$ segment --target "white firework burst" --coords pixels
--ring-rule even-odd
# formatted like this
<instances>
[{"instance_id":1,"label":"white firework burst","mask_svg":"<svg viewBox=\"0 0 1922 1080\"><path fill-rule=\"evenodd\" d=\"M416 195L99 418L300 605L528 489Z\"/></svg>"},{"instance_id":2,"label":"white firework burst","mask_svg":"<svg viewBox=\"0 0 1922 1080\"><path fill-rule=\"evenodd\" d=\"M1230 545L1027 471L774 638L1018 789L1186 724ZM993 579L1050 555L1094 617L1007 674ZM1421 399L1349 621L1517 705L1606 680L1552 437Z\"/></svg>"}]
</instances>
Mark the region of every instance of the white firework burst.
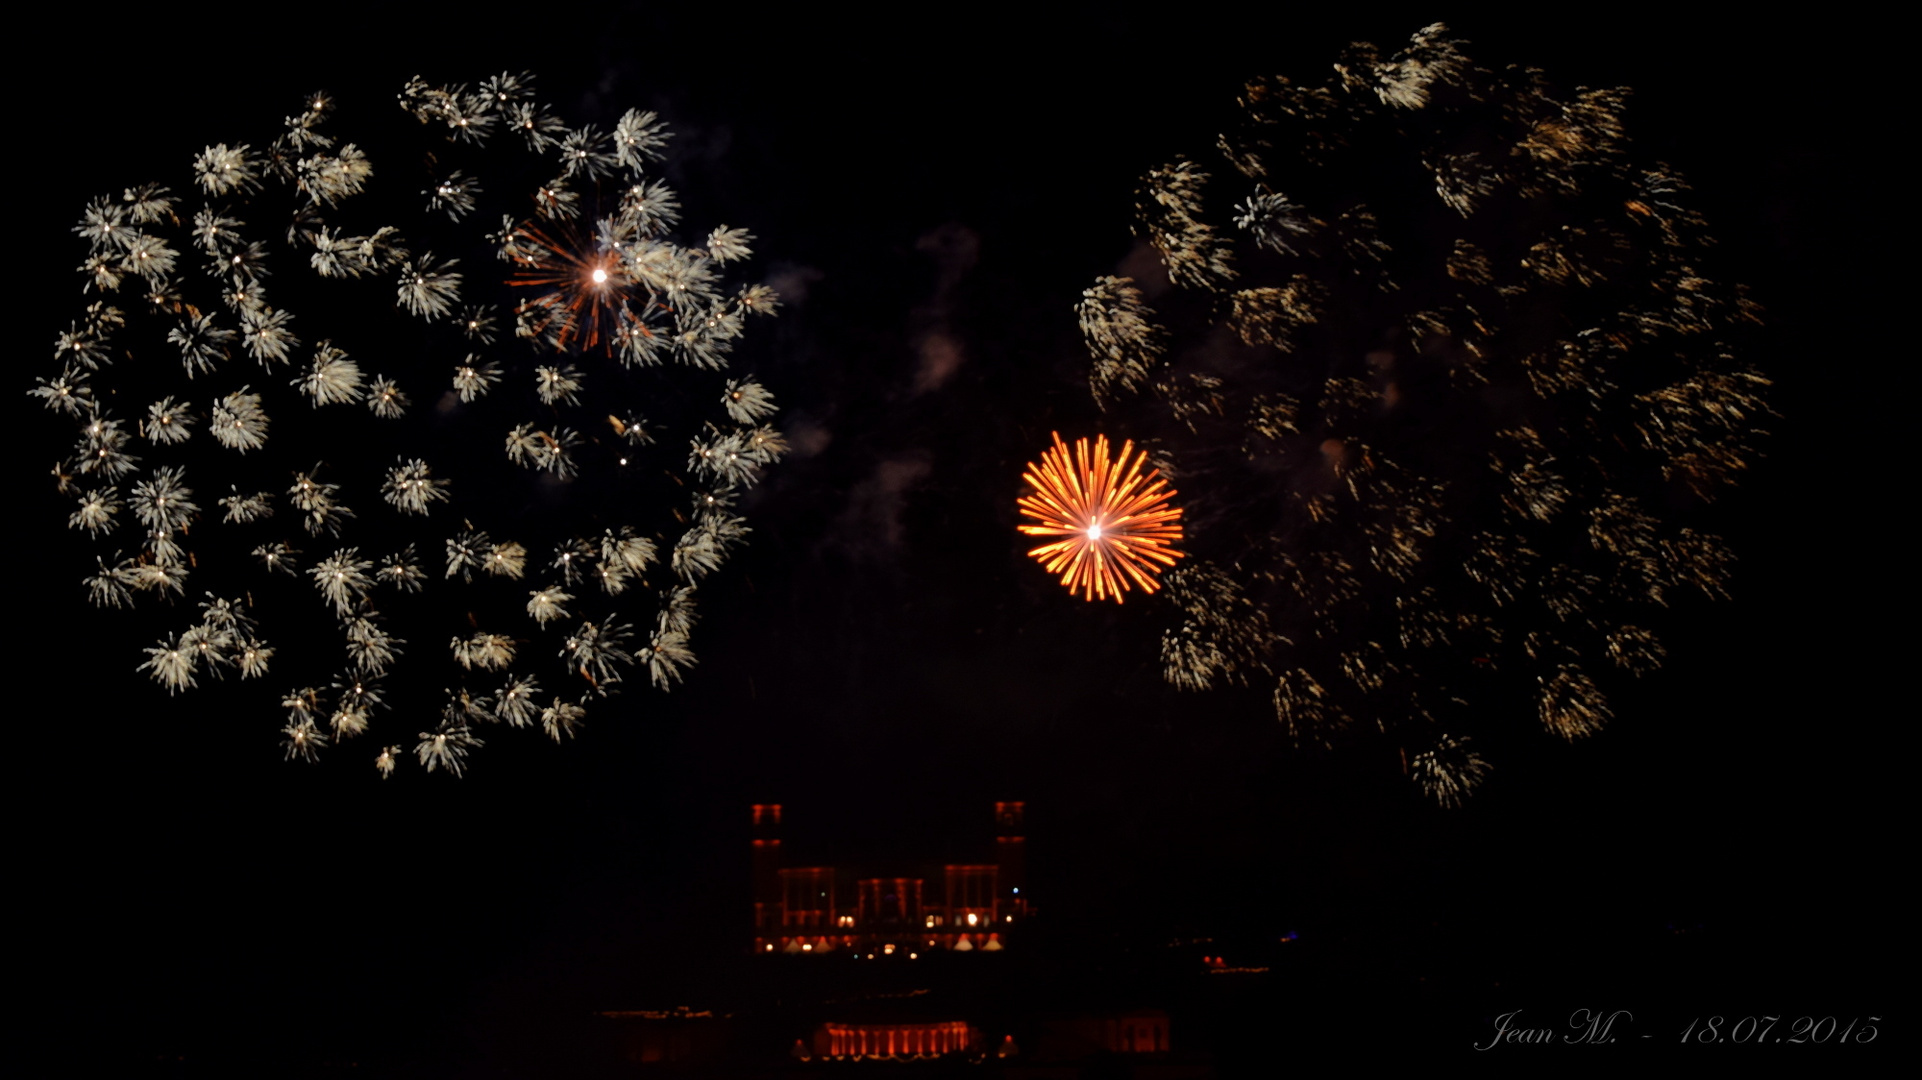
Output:
<instances>
[{"instance_id":1,"label":"white firework burst","mask_svg":"<svg viewBox=\"0 0 1922 1080\"><path fill-rule=\"evenodd\" d=\"M453 386L463 404L472 402L486 395L501 379L497 365L480 361L470 355L465 362L455 368Z\"/></svg>"},{"instance_id":2,"label":"white firework burst","mask_svg":"<svg viewBox=\"0 0 1922 1080\"><path fill-rule=\"evenodd\" d=\"M250 393L248 387L244 387L215 401L213 406L210 430L215 440L225 447L243 453L263 447L266 442L269 426L269 419L261 407L262 395Z\"/></svg>"},{"instance_id":3,"label":"white firework burst","mask_svg":"<svg viewBox=\"0 0 1922 1080\"><path fill-rule=\"evenodd\" d=\"M437 261L431 252L405 262L400 268L397 279L397 305L412 314L431 321L447 316L458 301L462 275L453 271L456 260Z\"/></svg>"},{"instance_id":4,"label":"white firework burst","mask_svg":"<svg viewBox=\"0 0 1922 1080\"><path fill-rule=\"evenodd\" d=\"M543 627L554 620L570 617L565 605L574 598L565 591L555 586L531 592L526 608L528 615Z\"/></svg>"},{"instance_id":5,"label":"white firework burst","mask_svg":"<svg viewBox=\"0 0 1922 1080\"><path fill-rule=\"evenodd\" d=\"M426 515L433 504L448 501L450 481L433 478L427 462L417 458L403 461L388 470L382 490L384 500L404 513Z\"/></svg>"},{"instance_id":6,"label":"white firework burst","mask_svg":"<svg viewBox=\"0 0 1922 1080\"><path fill-rule=\"evenodd\" d=\"M345 351L333 346L330 342L323 341L318 345L308 371L291 383L317 407L330 404L358 402L366 395L361 386L361 373L358 363L349 358Z\"/></svg>"},{"instance_id":7,"label":"white firework burst","mask_svg":"<svg viewBox=\"0 0 1922 1080\"><path fill-rule=\"evenodd\" d=\"M282 727L284 757L288 760L316 761L320 750L328 745L329 739L309 717L296 720L291 720Z\"/></svg>"},{"instance_id":8,"label":"white firework burst","mask_svg":"<svg viewBox=\"0 0 1922 1080\"><path fill-rule=\"evenodd\" d=\"M195 678L196 656L194 649L186 646L177 638L162 640L158 645L145 649L149 659L139 666L138 670L145 671L157 682L166 687L170 695L198 685Z\"/></svg>"},{"instance_id":9,"label":"white firework burst","mask_svg":"<svg viewBox=\"0 0 1922 1080\"><path fill-rule=\"evenodd\" d=\"M194 418L188 406L169 396L149 406L147 418L141 422L141 434L157 445L170 445L186 441L191 435Z\"/></svg>"},{"instance_id":10,"label":"white firework burst","mask_svg":"<svg viewBox=\"0 0 1922 1080\"><path fill-rule=\"evenodd\" d=\"M391 723L374 680L402 665L439 664L454 677L440 723L410 745L425 771L461 773L489 722L566 739L581 725L585 697L610 695L640 658L658 687L677 681L692 662L693 578L712 572L745 533L732 502L785 448L773 426L774 396L754 379L721 374L750 314L773 314L779 299L769 286L723 280L754 253L754 235L731 225L680 238L681 199L654 171L668 136L657 114L629 109L612 129L567 126L534 95L532 77L507 73L477 84L437 85L415 78L400 93L431 147L385 163L379 188L370 155L332 127L332 99L305 97L277 135L213 143L181 158L184 199L160 184L135 185L85 203L78 225L80 313L54 335L52 363L27 391L74 439L53 470L73 539L96 546L93 571L77 574L89 601L102 609L184 599L190 578L223 591L200 605L199 620L146 651L139 670L171 693L282 674L332 686L288 691L282 741L287 758L304 760ZM656 464L698 494L691 518L677 499L620 501L503 518L517 485L534 484L548 497L586 491L605 473L651 474ZM414 357L375 351L369 320L387 320L386 286L399 313L416 319L417 355L462 357L439 392L414 385ZM470 614L447 651L407 657L397 629L421 625L435 603ZM437 250L466 250L483 238L513 269L506 283L431 252L426 238L452 234ZM338 627L343 654L285 647L277 625L299 619ZM454 461L476 428L507 433L502 458ZM381 731L376 769L390 776L405 755L393 732ZM281 601L280 574L309 581L320 605ZM567 696L541 693L540 666L588 684ZM647 650L637 649L630 621L659 594ZM606 608L583 623L576 595L590 576ZM394 513L359 519L348 505L376 490ZM197 488L227 488L212 522L202 522ZM708 455L684 470L674 447L695 434ZM455 504L448 478L459 474L462 522L433 527ZM651 421L630 401L645 378L660 385L647 390ZM234 360L261 365L250 386L234 377ZM527 554L567 536L552 564ZM368 447L386 445L391 466L367 466ZM492 539L513 519L529 542ZM419 559L446 547L443 575ZM307 556L300 536L330 538ZM108 411L131 402L137 424ZM651 574L681 578L661 590ZM458 683L484 676L487 691Z\"/></svg>"},{"instance_id":11,"label":"white firework burst","mask_svg":"<svg viewBox=\"0 0 1922 1080\"><path fill-rule=\"evenodd\" d=\"M391 585L404 592L417 593L423 590L428 580L426 573L420 567L418 558L412 545L407 547L383 560L377 573L377 579L383 584Z\"/></svg>"},{"instance_id":12,"label":"white firework burst","mask_svg":"<svg viewBox=\"0 0 1922 1080\"><path fill-rule=\"evenodd\" d=\"M384 376L376 376L369 386L367 400L370 410L381 419L395 420L403 417L411 402L408 396L400 390L394 381Z\"/></svg>"},{"instance_id":13,"label":"white firework burst","mask_svg":"<svg viewBox=\"0 0 1922 1080\"><path fill-rule=\"evenodd\" d=\"M110 530L114 525L114 520L120 508L117 492L111 488L101 488L82 493L77 500L77 509L68 517L69 528L85 528L92 536Z\"/></svg>"},{"instance_id":14,"label":"white firework burst","mask_svg":"<svg viewBox=\"0 0 1922 1080\"><path fill-rule=\"evenodd\" d=\"M514 640L503 635L486 633L477 633L468 638L455 638L449 646L454 659L463 669L504 670L513 662L516 650Z\"/></svg>"},{"instance_id":15,"label":"white firework burst","mask_svg":"<svg viewBox=\"0 0 1922 1080\"><path fill-rule=\"evenodd\" d=\"M469 753L483 744L465 724L444 724L435 731L420 733L415 750L416 758L428 772L445 771L457 777L463 774Z\"/></svg>"},{"instance_id":16,"label":"white firework burst","mask_svg":"<svg viewBox=\"0 0 1922 1080\"><path fill-rule=\"evenodd\" d=\"M586 716L586 710L580 705L557 698L540 713L541 725L544 733L557 743L576 734Z\"/></svg>"},{"instance_id":17,"label":"white firework burst","mask_svg":"<svg viewBox=\"0 0 1922 1080\"><path fill-rule=\"evenodd\" d=\"M360 559L358 549L350 547L338 550L312 567L308 572L315 585L337 614L344 616L350 614L371 588L373 581L368 572L373 566L371 561Z\"/></svg>"}]
</instances>

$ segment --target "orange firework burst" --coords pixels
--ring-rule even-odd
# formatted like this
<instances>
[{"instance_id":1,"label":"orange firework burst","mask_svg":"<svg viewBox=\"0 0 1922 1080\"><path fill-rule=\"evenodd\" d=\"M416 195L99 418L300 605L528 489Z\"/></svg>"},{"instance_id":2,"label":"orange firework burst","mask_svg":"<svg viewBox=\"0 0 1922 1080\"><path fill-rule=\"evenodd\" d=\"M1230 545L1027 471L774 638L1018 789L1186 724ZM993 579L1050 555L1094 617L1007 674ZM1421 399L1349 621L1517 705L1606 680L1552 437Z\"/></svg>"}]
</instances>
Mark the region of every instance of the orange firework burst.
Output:
<instances>
[{"instance_id":1,"label":"orange firework burst","mask_svg":"<svg viewBox=\"0 0 1922 1080\"><path fill-rule=\"evenodd\" d=\"M1096 437L1091 451L1088 438L1077 439L1072 454L1056 432L1053 445L1023 475L1035 492L1018 500L1021 513L1039 523L1018 526L1022 534L1063 538L1029 551L1051 573L1060 573L1063 586L1091 601L1111 597L1119 603L1132 584L1148 594L1157 590L1156 576L1183 555L1169 545L1181 539L1180 509L1168 504L1174 494L1153 468L1142 473L1148 457L1125 441L1118 458L1110 458L1107 437Z\"/></svg>"},{"instance_id":2,"label":"orange firework burst","mask_svg":"<svg viewBox=\"0 0 1922 1080\"><path fill-rule=\"evenodd\" d=\"M513 257L519 267L508 282L514 286L546 286L552 290L522 305L536 331L546 334L563 350L576 343L589 350L602 342L604 327L616 320L632 286L620 257L612 245L580 241L558 241L531 224L523 224L516 232L518 253Z\"/></svg>"}]
</instances>

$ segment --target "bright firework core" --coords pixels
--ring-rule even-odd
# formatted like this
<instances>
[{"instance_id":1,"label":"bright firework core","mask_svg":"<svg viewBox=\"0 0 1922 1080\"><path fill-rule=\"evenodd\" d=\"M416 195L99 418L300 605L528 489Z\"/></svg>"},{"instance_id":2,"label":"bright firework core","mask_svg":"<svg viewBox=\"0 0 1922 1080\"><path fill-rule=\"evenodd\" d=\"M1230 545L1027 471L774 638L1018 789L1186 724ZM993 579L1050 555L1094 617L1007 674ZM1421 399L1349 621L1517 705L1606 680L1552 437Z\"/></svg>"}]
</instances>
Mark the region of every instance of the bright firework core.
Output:
<instances>
[{"instance_id":1,"label":"bright firework core","mask_svg":"<svg viewBox=\"0 0 1922 1080\"><path fill-rule=\"evenodd\" d=\"M557 239L529 223L516 231L526 253L516 257L517 268L508 284L519 287L542 287L549 290L524 305L531 322L540 331L549 331L559 348L594 348L610 336L628 293L629 280L625 277L617 250L574 236Z\"/></svg>"},{"instance_id":2,"label":"bright firework core","mask_svg":"<svg viewBox=\"0 0 1922 1080\"><path fill-rule=\"evenodd\" d=\"M1145 594L1157 591L1157 575L1183 555L1170 545L1181 539L1180 509L1167 504L1174 494L1154 469L1144 470L1147 456L1125 441L1118 457L1111 458L1106 436L1078 439L1071 451L1056 432L1053 445L1023 475L1034 491L1018 500L1021 514L1037 523L1018 526L1022 534L1062 538L1029 551L1051 573L1060 573L1063 586L1091 601L1110 598L1121 603L1124 593L1137 585Z\"/></svg>"}]
</instances>

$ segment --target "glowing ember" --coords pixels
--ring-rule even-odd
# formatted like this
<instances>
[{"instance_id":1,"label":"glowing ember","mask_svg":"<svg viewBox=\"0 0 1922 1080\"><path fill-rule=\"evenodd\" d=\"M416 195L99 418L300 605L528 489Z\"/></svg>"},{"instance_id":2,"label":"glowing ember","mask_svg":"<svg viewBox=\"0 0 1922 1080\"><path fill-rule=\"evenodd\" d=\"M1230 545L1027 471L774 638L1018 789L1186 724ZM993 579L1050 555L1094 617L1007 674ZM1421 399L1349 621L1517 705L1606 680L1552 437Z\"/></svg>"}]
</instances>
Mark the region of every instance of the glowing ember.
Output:
<instances>
[{"instance_id":1,"label":"glowing ember","mask_svg":"<svg viewBox=\"0 0 1922 1080\"><path fill-rule=\"evenodd\" d=\"M1081 592L1088 601L1111 598L1119 602L1132 586L1152 594L1159 586L1155 579L1164 568L1173 566L1182 553L1169 546L1181 539L1180 509L1167 504L1174 493L1152 468L1143 473L1147 455L1125 441L1118 457L1110 458L1107 437L1076 440L1072 453L1056 433L1053 444L1023 476L1035 491L1017 501L1022 515L1038 522L1018 527L1026 535L1062 538L1028 552L1072 592Z\"/></svg>"},{"instance_id":2,"label":"glowing ember","mask_svg":"<svg viewBox=\"0 0 1922 1080\"><path fill-rule=\"evenodd\" d=\"M608 342L625 303L632 283L624 273L619 254L613 248L574 236L558 239L529 223L516 230L524 252L516 257L517 268L508 283L518 287L545 287L548 291L524 304L522 313L531 326L550 335L557 349L590 349Z\"/></svg>"}]
</instances>

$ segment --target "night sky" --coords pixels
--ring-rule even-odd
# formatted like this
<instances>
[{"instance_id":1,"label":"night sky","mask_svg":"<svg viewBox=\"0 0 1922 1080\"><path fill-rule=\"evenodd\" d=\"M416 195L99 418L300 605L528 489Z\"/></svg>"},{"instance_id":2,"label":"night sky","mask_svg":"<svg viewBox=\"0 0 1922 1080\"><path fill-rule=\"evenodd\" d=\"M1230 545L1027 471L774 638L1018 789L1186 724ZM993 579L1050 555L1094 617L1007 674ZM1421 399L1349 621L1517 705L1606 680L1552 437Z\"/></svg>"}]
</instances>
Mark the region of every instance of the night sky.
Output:
<instances>
[{"instance_id":1,"label":"night sky","mask_svg":"<svg viewBox=\"0 0 1922 1080\"><path fill-rule=\"evenodd\" d=\"M734 990L712 959L741 952L748 929L747 804L784 802L793 837L830 861L973 858L994 799L1027 801L1033 898L1066 934L1097 942L1207 935L1253 946L1292 931L1355 961L1354 1007L1392 1034L1407 1018L1368 988L1410 978L1516 984L1515 1008L1581 1000L1656 1014L1892 1012L1895 733L1912 719L1899 652L1913 583L1894 558L1890 508L1908 489L1882 448L1905 345L1888 334L1868 252L1890 231L1865 184L1883 168L1869 58L1842 61L1844 30L1742 24L1663 27L1656 12L1565 14L1533 27L1436 11L1248 17L1185 3L1151 18L1101 11L1046 26L966 8L875 23L793 9L770 17L585 7L526 13L498 29L328 15L295 30L256 9L135 24L65 13L60 29L19 33L17 49L64 49L101 26L137 41L142 60L86 62L36 88L15 153L16 438L23 496L12 559L28 595L16 643L12 873L31 1022L9 1052L45 1062L212 1062L269 1075L361 1059L480 1072L505 1031L540 1018L724 1000ZM1270 72L1316 78L1350 40L1393 45L1440 17L1479 62L1536 64L1567 85L1628 85L1636 154L1680 169L1719 240L1717 275L1748 283L1767 314L1752 357L1776 383L1764 461L1710 512L1740 556L1729 603L1677 602L1663 618L1668 665L1640 682L1613 681L1614 725L1584 742L1515 744L1465 810L1439 812L1403 779L1391 743L1333 753L1293 748L1261 691L1180 694L1160 680L1154 608L1073 601L1031 562L1014 528L1021 469L1056 431L1091 434L1098 420L1071 305L1127 255L1134 180L1178 152L1205 156L1243 78ZM635 688L562 748L532 737L487 746L461 781L410 769L385 784L359 758L283 763L271 690L228 681L173 700L133 669L150 637L139 617L89 608L79 581L92 567L45 472L68 435L23 395L80 302L72 224L88 197L155 178L183 187L189 156L209 142L261 137L311 89L387 105L403 80L473 81L525 69L564 117L609 122L628 106L660 110L675 130L669 169L694 228L737 223L758 236L752 272L784 289L787 308L741 359L775 393L794 452L744 502L752 540L703 591L697 667L671 695Z\"/></svg>"}]
</instances>

